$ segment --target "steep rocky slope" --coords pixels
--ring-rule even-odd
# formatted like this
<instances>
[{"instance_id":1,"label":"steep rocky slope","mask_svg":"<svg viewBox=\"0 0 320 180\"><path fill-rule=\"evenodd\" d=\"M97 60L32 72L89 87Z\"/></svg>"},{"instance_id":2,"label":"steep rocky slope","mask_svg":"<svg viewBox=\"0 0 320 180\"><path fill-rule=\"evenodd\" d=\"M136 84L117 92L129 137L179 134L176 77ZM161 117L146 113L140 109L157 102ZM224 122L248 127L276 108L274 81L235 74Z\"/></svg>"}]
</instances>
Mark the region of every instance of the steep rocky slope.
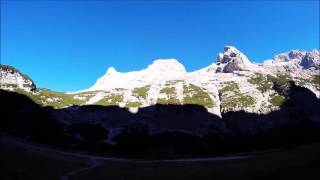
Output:
<instances>
[{"instance_id":1,"label":"steep rocky slope","mask_svg":"<svg viewBox=\"0 0 320 180\"><path fill-rule=\"evenodd\" d=\"M31 79L22 74L18 71L8 66L1 65L1 88L22 93L28 95L36 102L45 106L53 106L59 108L74 105L87 105L91 104L100 105L113 105L127 108L132 112L136 113L141 108L157 104L175 104L179 105L188 104L192 104L204 106L211 113L219 116L223 113L231 111L238 111L243 110L247 112L262 113L267 113L277 109L281 106L285 99L285 95L278 92L274 87L277 86L283 88L289 81L293 81L300 86L305 87L312 91L320 99L319 66L320 62L319 57L319 51L315 50L308 52L301 50L295 50L277 55L272 60L267 60L260 64L252 63L244 54L234 47L230 46L225 46L223 52L219 53L214 63L202 69L192 72L186 72L184 66L175 59L160 59L156 60L144 70L124 73L118 72L112 66L107 70L106 74L99 78L93 86L85 90L72 93L60 93L51 91L47 89L37 89Z\"/></svg>"},{"instance_id":2,"label":"steep rocky slope","mask_svg":"<svg viewBox=\"0 0 320 180\"><path fill-rule=\"evenodd\" d=\"M285 83L292 80L298 84L307 88L314 92L318 98L320 97L318 80L319 76L319 53L316 49L311 52L301 51L295 50L275 56L272 60L268 60L261 64L257 64L250 62L246 56L233 46L226 46L223 52L218 55L216 62L209 66L194 72L186 72L184 66L174 59L160 59L155 61L144 70L125 73L118 72L113 68L109 68L106 74L97 80L93 87L79 92L86 93L90 92L94 94L85 104L117 105L124 107L129 107L132 112L136 112L139 107L144 107L156 104L196 104L205 106L209 112L220 116L222 112L243 110L250 112L266 113L278 108L284 100L285 97L277 92L272 88L275 82L280 82Z\"/></svg>"}]
</instances>

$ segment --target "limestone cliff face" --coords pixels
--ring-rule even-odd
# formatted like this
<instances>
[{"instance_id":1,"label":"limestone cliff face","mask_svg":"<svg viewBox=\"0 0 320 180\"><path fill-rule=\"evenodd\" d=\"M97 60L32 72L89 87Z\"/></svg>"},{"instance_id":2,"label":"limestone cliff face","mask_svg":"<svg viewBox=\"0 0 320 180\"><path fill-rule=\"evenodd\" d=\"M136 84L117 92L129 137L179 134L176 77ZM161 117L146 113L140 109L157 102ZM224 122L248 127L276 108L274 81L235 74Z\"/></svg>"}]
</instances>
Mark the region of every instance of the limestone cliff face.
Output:
<instances>
[{"instance_id":1,"label":"limestone cliff face","mask_svg":"<svg viewBox=\"0 0 320 180\"><path fill-rule=\"evenodd\" d=\"M1 88L4 89L15 90L13 89L19 88L26 91L30 92L35 90L36 88L36 86L32 80L27 76L21 73L16 69L10 66L4 65L0 65L0 76Z\"/></svg>"},{"instance_id":2,"label":"limestone cliff face","mask_svg":"<svg viewBox=\"0 0 320 180\"><path fill-rule=\"evenodd\" d=\"M271 60L265 61L264 64L264 68L274 72L278 72L282 73L286 72L290 72L294 74L300 74L307 71L302 70L305 70L314 71L312 72L317 73L320 67L320 58L319 51L315 49L313 51L309 52L308 52L304 50L294 50L277 55Z\"/></svg>"}]
</instances>

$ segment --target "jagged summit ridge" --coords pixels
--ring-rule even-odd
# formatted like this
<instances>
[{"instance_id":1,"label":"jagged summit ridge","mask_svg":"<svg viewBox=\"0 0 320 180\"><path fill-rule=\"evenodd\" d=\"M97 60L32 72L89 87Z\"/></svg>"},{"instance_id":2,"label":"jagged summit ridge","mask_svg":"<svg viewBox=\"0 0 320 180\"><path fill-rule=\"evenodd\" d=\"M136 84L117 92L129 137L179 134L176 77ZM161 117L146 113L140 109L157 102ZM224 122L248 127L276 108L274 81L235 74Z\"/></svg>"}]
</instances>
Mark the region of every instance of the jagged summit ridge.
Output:
<instances>
[{"instance_id":1,"label":"jagged summit ridge","mask_svg":"<svg viewBox=\"0 0 320 180\"><path fill-rule=\"evenodd\" d=\"M307 51L303 50L293 50L291 51L285 52L274 56L273 59L274 61L279 62L289 61L296 60L302 60L303 58L307 53Z\"/></svg>"},{"instance_id":2,"label":"jagged summit ridge","mask_svg":"<svg viewBox=\"0 0 320 180\"><path fill-rule=\"evenodd\" d=\"M272 60L268 60L259 65L250 62L247 56L235 47L233 46L224 46L223 52L219 53L214 64L197 71L188 73L183 65L177 59L157 59L145 69L139 71L123 72L117 72L114 67L110 67L105 74L100 78L97 81L93 86L83 91L108 90L119 88L131 89L134 87L158 83L159 84L172 80L182 80L191 79L196 82L201 80L199 79L204 79L212 73L232 73L244 71L250 72L269 73L280 73L295 72L300 73L298 69L307 69L312 68L319 69L319 51L315 50L308 52L304 50L294 50L274 56Z\"/></svg>"},{"instance_id":3,"label":"jagged summit ridge","mask_svg":"<svg viewBox=\"0 0 320 180\"><path fill-rule=\"evenodd\" d=\"M308 63L311 66L303 67L308 68L312 66L312 65L319 64L319 51L316 49L314 49L310 52L305 51L307 50L294 50L282 53L275 56L274 55L273 62L282 62L295 61L301 65L302 65L303 61L312 61L312 64Z\"/></svg>"},{"instance_id":4,"label":"jagged summit ridge","mask_svg":"<svg viewBox=\"0 0 320 180\"><path fill-rule=\"evenodd\" d=\"M308 52L305 50L294 50L282 53L275 56L274 56L272 60L268 60L263 63L264 68L273 72L283 72L300 73L302 69L314 71L312 70L319 70L320 68L320 59L319 50L315 49L310 52Z\"/></svg>"},{"instance_id":5,"label":"jagged summit ridge","mask_svg":"<svg viewBox=\"0 0 320 180\"><path fill-rule=\"evenodd\" d=\"M191 72L191 73L186 72L185 67L176 59L157 59L145 69L138 71L133 71L124 73L115 71L115 68L111 67L108 69L104 76L98 79L96 83L91 87L85 91L104 90L108 90L116 88L123 88L130 89L134 87L157 83L164 83L167 81L179 79L182 80L188 79L191 76L188 74L193 74L197 77L201 76L196 73ZM250 70L257 69L256 65L252 64L246 56L236 48L232 46L224 46L224 52L219 54L216 60L216 63L205 69L213 69L215 72L232 73L236 71Z\"/></svg>"}]
</instances>

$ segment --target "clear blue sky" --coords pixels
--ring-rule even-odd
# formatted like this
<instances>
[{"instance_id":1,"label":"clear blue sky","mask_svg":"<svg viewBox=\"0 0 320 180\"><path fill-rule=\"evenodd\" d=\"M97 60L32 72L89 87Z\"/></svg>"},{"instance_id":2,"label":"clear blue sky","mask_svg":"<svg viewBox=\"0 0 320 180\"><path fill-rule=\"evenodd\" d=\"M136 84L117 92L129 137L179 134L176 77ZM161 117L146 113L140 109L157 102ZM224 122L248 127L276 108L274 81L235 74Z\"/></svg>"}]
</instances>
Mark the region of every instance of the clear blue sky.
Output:
<instances>
[{"instance_id":1,"label":"clear blue sky","mask_svg":"<svg viewBox=\"0 0 320 180\"><path fill-rule=\"evenodd\" d=\"M268 1L260 2L240 1L236 2L226 1L201 1L152 2L144 1L136 2L97 1L49 1L45 2L37 1L1 1L1 63L12 65L30 76L38 86L60 91L73 91L87 88L93 84L97 78L103 75L109 66L113 66L119 71L139 70L144 68L156 58L175 58L185 65L187 71L193 71L206 66L214 62L218 52L223 50L224 45L234 45L248 56L252 60L256 62L273 57L275 54L294 49L303 49L310 50L314 48L319 49L319 1Z\"/></svg>"}]
</instances>

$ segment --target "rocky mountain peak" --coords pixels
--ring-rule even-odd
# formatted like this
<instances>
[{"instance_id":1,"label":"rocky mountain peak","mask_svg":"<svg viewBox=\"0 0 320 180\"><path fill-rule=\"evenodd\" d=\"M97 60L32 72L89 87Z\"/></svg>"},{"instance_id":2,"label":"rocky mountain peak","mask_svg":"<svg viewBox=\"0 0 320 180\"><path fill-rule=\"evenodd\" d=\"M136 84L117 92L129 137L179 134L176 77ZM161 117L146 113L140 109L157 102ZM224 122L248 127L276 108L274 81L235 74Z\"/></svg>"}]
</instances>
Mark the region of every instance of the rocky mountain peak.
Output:
<instances>
[{"instance_id":1,"label":"rocky mountain peak","mask_svg":"<svg viewBox=\"0 0 320 180\"><path fill-rule=\"evenodd\" d=\"M220 67L218 67L217 71L219 72L230 73L234 71L239 71L244 70L248 68L248 66L251 66L251 63L245 55L236 48L232 46L225 46L224 48L224 52L218 54L218 56L216 62Z\"/></svg>"},{"instance_id":2,"label":"rocky mountain peak","mask_svg":"<svg viewBox=\"0 0 320 180\"><path fill-rule=\"evenodd\" d=\"M175 59L157 59L145 69L139 71L123 72L117 72L112 66L108 69L105 75L98 79L94 85L88 89L83 91L104 90L109 90L113 89L118 88L132 89L134 87L145 86L156 82L159 83L169 81L169 80L183 78L186 73L186 71L183 65Z\"/></svg>"},{"instance_id":3,"label":"rocky mountain peak","mask_svg":"<svg viewBox=\"0 0 320 180\"><path fill-rule=\"evenodd\" d=\"M154 61L153 62L153 63L147 67L148 72L149 71L158 72L172 72L172 71L184 73L186 72L185 68L178 60L174 59L158 59Z\"/></svg>"},{"instance_id":4,"label":"rocky mountain peak","mask_svg":"<svg viewBox=\"0 0 320 180\"><path fill-rule=\"evenodd\" d=\"M106 73L106 74L110 75L118 72L116 70L114 67L109 67Z\"/></svg>"}]
</instances>

